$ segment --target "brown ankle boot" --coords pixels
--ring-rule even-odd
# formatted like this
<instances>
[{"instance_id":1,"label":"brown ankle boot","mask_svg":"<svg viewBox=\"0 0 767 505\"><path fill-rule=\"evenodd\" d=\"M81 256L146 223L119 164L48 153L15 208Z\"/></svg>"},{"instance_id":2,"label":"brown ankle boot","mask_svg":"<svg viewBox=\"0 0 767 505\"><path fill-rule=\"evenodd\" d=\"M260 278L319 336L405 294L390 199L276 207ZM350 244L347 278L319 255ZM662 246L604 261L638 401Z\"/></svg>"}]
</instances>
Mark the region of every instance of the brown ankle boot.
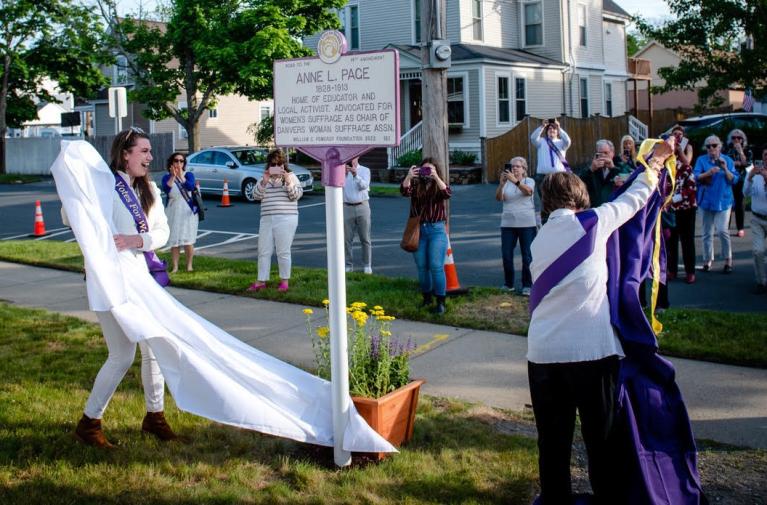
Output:
<instances>
[{"instance_id":1,"label":"brown ankle boot","mask_svg":"<svg viewBox=\"0 0 767 505\"><path fill-rule=\"evenodd\" d=\"M163 441L170 441L177 440L178 436L173 431L167 422L162 411L160 412L148 412L142 422L142 431L153 434Z\"/></svg>"},{"instance_id":2,"label":"brown ankle boot","mask_svg":"<svg viewBox=\"0 0 767 505\"><path fill-rule=\"evenodd\" d=\"M84 414L79 421L74 434L76 439L80 442L84 444L100 448L109 449L113 449L116 447L108 441L104 435L101 426L101 419L92 419Z\"/></svg>"}]
</instances>

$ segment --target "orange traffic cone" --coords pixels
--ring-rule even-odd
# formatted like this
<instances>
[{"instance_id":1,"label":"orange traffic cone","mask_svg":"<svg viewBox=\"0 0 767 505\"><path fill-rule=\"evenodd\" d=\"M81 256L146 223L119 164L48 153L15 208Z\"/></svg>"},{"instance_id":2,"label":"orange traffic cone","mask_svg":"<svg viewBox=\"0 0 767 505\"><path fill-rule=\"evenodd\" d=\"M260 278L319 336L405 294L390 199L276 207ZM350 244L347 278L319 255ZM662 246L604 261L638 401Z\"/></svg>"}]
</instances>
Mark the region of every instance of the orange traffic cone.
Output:
<instances>
[{"instance_id":1,"label":"orange traffic cone","mask_svg":"<svg viewBox=\"0 0 767 505\"><path fill-rule=\"evenodd\" d=\"M37 237L41 237L46 235L45 225L44 223L40 200L36 200L35 205L35 215L33 236Z\"/></svg>"},{"instance_id":2,"label":"orange traffic cone","mask_svg":"<svg viewBox=\"0 0 767 505\"><path fill-rule=\"evenodd\" d=\"M444 267L446 278L446 291L448 295L457 295L466 293L469 289L463 288L462 289L459 283L451 246L448 238L448 245Z\"/></svg>"},{"instance_id":3,"label":"orange traffic cone","mask_svg":"<svg viewBox=\"0 0 767 505\"><path fill-rule=\"evenodd\" d=\"M223 192L221 202L218 206L221 207L228 207L232 206L230 202L228 183L227 179L224 179Z\"/></svg>"}]
</instances>

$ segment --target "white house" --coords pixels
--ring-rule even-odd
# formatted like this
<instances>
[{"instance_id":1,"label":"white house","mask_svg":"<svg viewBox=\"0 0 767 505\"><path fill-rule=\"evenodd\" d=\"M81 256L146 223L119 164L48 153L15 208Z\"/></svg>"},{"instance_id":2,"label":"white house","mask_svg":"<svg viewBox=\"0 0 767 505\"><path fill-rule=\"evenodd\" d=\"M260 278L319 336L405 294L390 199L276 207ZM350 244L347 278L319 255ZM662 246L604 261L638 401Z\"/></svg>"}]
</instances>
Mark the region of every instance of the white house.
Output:
<instances>
[{"instance_id":1,"label":"white house","mask_svg":"<svg viewBox=\"0 0 767 505\"><path fill-rule=\"evenodd\" d=\"M626 31L629 15L612 0L446 0L447 35L452 47L452 65L448 72L448 111L450 126L450 149L480 153L480 137L496 137L511 128L526 115L549 117L562 115L588 117L595 114L618 116L626 112L626 86L627 78ZM350 0L340 14L351 50L378 50L388 47L398 48L400 55L401 117L403 133L418 127L421 117L420 0ZM317 35L304 40L307 47L316 48Z\"/></svg>"}]
</instances>

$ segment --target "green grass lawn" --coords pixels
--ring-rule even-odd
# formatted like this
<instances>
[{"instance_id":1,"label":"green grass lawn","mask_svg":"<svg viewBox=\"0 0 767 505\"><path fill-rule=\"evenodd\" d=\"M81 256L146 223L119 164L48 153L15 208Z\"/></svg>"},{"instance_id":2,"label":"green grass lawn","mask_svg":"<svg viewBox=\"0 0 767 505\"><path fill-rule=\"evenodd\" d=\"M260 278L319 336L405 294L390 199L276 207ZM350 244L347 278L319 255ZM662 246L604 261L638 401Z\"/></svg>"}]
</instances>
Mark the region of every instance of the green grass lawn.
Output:
<instances>
[{"instance_id":1,"label":"green grass lawn","mask_svg":"<svg viewBox=\"0 0 767 505\"><path fill-rule=\"evenodd\" d=\"M467 295L449 299L447 313L442 319L418 307L418 289L416 280L350 273L347 277L347 300L383 306L389 314L408 320L434 322L463 327L525 335L529 321L527 298L507 295L494 288L475 288ZM767 315L756 313L734 313L677 308L671 308L660 318L664 325L664 331L660 338L661 352L666 355L763 368L767 367ZM280 293L275 290L266 290L255 294L245 292L245 288L256 279L256 261L234 260L205 256L196 256L194 273L180 272L172 276L173 286L232 294L312 306L321 306L321 300L327 297L327 276L325 269L293 267L290 292ZM78 271L82 270L82 258L77 244L51 241L2 241L0 245L0 259Z\"/></svg>"},{"instance_id":2,"label":"green grass lawn","mask_svg":"<svg viewBox=\"0 0 767 505\"><path fill-rule=\"evenodd\" d=\"M43 179L39 176L35 175L21 174L0 174L0 184L22 184L27 183L38 182Z\"/></svg>"},{"instance_id":3,"label":"green grass lawn","mask_svg":"<svg viewBox=\"0 0 767 505\"><path fill-rule=\"evenodd\" d=\"M351 468L340 470L332 465L332 450L224 426L177 410L168 394L166 414L172 427L191 442L165 444L141 435L140 426L144 413L138 361L129 371L112 400L104 419L106 435L120 446L116 451L104 451L77 444L71 436L96 374L107 354L98 326L77 319L39 310L23 309L0 303L0 438L0 504L227 504L231 503L266 504L357 504L530 503L538 480L534 437L505 434L496 429L496 421L505 414L488 415L489 408L477 409L466 403L421 397L413 439L400 453L377 464L357 457ZM530 419L519 419L529 427Z\"/></svg>"}]
</instances>

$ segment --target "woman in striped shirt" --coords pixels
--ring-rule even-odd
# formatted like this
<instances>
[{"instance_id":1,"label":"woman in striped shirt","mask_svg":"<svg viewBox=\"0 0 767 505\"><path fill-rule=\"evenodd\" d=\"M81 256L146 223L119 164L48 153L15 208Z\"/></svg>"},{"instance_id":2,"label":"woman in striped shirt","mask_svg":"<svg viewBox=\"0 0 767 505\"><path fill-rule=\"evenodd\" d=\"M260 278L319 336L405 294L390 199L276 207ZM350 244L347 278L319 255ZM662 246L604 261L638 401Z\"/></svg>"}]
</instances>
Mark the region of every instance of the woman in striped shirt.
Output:
<instances>
[{"instance_id":1,"label":"woman in striped shirt","mask_svg":"<svg viewBox=\"0 0 767 505\"><path fill-rule=\"evenodd\" d=\"M419 282L423 297L423 306L431 305L433 296L436 296L437 304L431 311L440 315L445 313L446 281L444 266L448 244L448 239L445 226L447 217L445 202L451 195L451 188L442 180L443 174L432 158L424 158L420 167L412 166L401 184L401 194L411 199L409 217L420 216L420 234L418 250L413 253L418 270Z\"/></svg>"},{"instance_id":2,"label":"woman in striped shirt","mask_svg":"<svg viewBox=\"0 0 767 505\"><path fill-rule=\"evenodd\" d=\"M285 155L281 150L273 150L268 155L264 173L254 192L255 198L261 201L261 211L258 246L258 280L249 287L247 291L258 291L265 288L270 275L272 254L276 251L280 280L278 291L284 292L288 290L291 271L291 248L298 222L298 211L297 202L303 194L303 190L297 178L289 169Z\"/></svg>"}]
</instances>

